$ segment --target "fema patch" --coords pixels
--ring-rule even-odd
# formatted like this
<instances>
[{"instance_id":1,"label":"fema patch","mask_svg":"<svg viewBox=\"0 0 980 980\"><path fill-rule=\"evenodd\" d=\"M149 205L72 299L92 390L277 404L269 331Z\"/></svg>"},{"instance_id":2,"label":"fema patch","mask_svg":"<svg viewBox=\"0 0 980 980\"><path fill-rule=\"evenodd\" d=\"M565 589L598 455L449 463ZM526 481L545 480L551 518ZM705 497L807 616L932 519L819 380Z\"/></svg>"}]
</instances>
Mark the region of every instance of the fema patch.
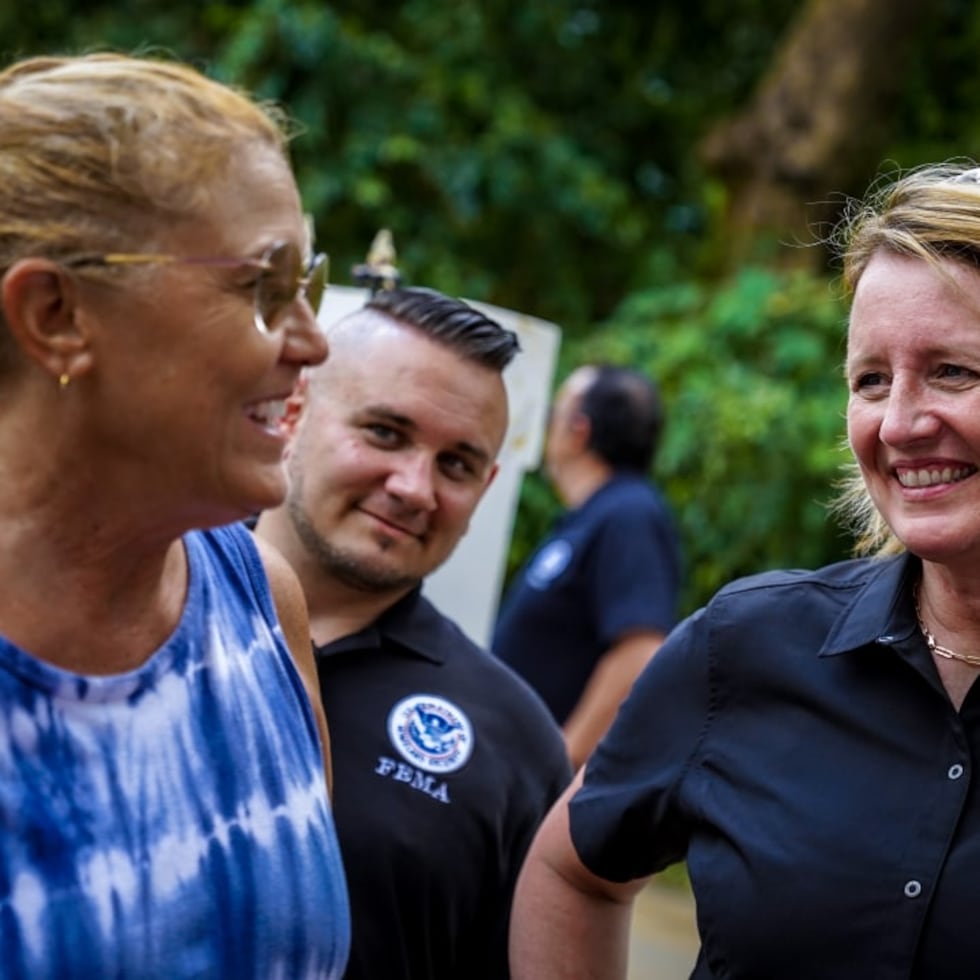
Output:
<instances>
[{"instance_id":1,"label":"fema patch","mask_svg":"<svg viewBox=\"0 0 980 980\"><path fill-rule=\"evenodd\" d=\"M447 773L459 769L469 760L473 747L473 731L468 718L458 707L446 699L432 695L416 694L403 699L391 709L387 722L388 733L392 744L405 760L422 770L432 773Z\"/></svg>"},{"instance_id":2,"label":"fema patch","mask_svg":"<svg viewBox=\"0 0 980 980\"><path fill-rule=\"evenodd\" d=\"M566 540L558 539L545 546L534 559L527 572L527 581L530 586L539 590L543 590L567 568L571 560L573 552L571 544Z\"/></svg>"}]
</instances>

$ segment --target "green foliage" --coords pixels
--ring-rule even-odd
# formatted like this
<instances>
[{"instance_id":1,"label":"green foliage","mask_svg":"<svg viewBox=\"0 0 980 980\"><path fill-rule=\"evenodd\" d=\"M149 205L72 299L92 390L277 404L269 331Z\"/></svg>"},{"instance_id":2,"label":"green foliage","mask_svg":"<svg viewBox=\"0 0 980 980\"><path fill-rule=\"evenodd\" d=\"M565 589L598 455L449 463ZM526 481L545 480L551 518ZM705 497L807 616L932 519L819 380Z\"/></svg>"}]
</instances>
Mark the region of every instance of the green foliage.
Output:
<instances>
[{"instance_id":1,"label":"green foliage","mask_svg":"<svg viewBox=\"0 0 980 980\"><path fill-rule=\"evenodd\" d=\"M132 0L123 12L117 3L90 0L83 15L67 0L45 0L0 13L5 55L109 48L168 52L287 107L303 129L294 141L294 161L305 202L316 217L321 247L329 248L339 282L361 261L378 227L391 227L406 280L546 317L579 334L614 308L636 279L648 241L668 237L677 252L698 253L703 219L693 147L711 114L728 112L749 91L799 0L708 0L700 4L638 5L621 0L483 0L465 5L449 0L411 0L398 4L356 0Z\"/></svg>"},{"instance_id":2,"label":"green foliage","mask_svg":"<svg viewBox=\"0 0 980 980\"><path fill-rule=\"evenodd\" d=\"M970 0L934 0L919 40L907 64L903 65L903 87L907 93L890 125L892 140L884 159L891 165L905 168L922 163L966 156L980 160L980 121L975 110L980 94L980 78L976 70L976 55L980 41L980 8Z\"/></svg>"},{"instance_id":3,"label":"green foliage","mask_svg":"<svg viewBox=\"0 0 980 980\"><path fill-rule=\"evenodd\" d=\"M687 559L685 612L700 605L724 583L736 577L774 567L813 567L845 556L850 545L829 518L826 507L843 461L845 386L842 375L844 307L825 279L804 274L749 267L717 286L682 279L632 294L599 330L566 345L561 356L564 370L586 362L606 361L638 367L659 380L669 417L654 474L678 515ZM542 493L538 476L524 492L518 526L539 528L554 516L558 504ZM524 533L514 538L512 564L522 561L531 542Z\"/></svg>"},{"instance_id":4,"label":"green foliage","mask_svg":"<svg viewBox=\"0 0 980 980\"><path fill-rule=\"evenodd\" d=\"M665 886L679 892L691 893L691 887L686 862L681 862L667 867L655 877L657 884Z\"/></svg>"},{"instance_id":5,"label":"green foliage","mask_svg":"<svg viewBox=\"0 0 980 980\"><path fill-rule=\"evenodd\" d=\"M608 316L631 290L650 288L646 268L651 242L671 251L689 270L711 268L726 246L711 235L720 202L698 165L696 147L713 121L740 107L767 66L802 0L705 0L696 4L635 4L626 0L483 0L466 4L443 0L410 0L397 4L349 0L132 0L123 9L108 0L89 0L83 14L71 0L44 0L0 9L3 60L38 53L114 48L168 53L286 106L302 128L293 146L299 184L342 283L381 226L392 228L406 280L550 318L577 337ZM965 0L936 0L907 68L906 98L895 113L891 153L902 166L946 156L980 153L980 132L974 111L980 86L972 66L980 33L980 9Z\"/></svg>"},{"instance_id":6,"label":"green foliage","mask_svg":"<svg viewBox=\"0 0 980 980\"><path fill-rule=\"evenodd\" d=\"M69 0L43 0L0 8L3 61L30 54L110 49L167 53L285 106L299 124L293 154L300 187L339 282L361 260L379 226L392 228L406 280L552 319L564 327L563 369L598 357L645 367L662 382L671 414L657 473L681 519L689 560L688 608L735 575L777 565L816 565L847 551L824 511L840 457L844 388L839 376L843 312L825 281L753 267L720 284L709 277L728 245L715 232L727 201L699 169L696 146L714 121L743 105L803 0L703 0L699 3L638 4L624 0L478 0L473 4L444 0L170 0L88 1L83 12ZM887 154L903 167L951 156L980 155L980 78L974 68L980 36L980 7L966 0L936 0L903 74L903 100L888 120L894 138ZM542 479L527 480L511 560L517 562L540 537L559 506Z\"/></svg>"}]
</instances>

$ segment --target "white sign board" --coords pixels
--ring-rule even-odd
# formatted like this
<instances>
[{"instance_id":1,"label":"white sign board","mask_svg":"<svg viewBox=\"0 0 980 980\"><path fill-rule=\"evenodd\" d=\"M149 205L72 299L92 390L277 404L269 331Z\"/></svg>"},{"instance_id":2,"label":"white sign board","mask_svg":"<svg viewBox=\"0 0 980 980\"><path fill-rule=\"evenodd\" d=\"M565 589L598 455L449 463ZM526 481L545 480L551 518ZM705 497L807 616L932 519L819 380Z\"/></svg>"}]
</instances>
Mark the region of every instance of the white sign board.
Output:
<instances>
[{"instance_id":1,"label":"white sign board","mask_svg":"<svg viewBox=\"0 0 980 980\"><path fill-rule=\"evenodd\" d=\"M560 342L560 329L553 323L502 308L467 300L470 304L518 335L522 349L505 371L504 378L509 398L510 422L499 459L500 470L475 513L467 533L448 561L425 580L425 594L475 641L485 647L490 640L506 568L507 554L524 473L537 466L541 456L554 373ZM332 285L325 293L317 318L327 332L333 323L360 308L368 298L367 290Z\"/></svg>"}]
</instances>

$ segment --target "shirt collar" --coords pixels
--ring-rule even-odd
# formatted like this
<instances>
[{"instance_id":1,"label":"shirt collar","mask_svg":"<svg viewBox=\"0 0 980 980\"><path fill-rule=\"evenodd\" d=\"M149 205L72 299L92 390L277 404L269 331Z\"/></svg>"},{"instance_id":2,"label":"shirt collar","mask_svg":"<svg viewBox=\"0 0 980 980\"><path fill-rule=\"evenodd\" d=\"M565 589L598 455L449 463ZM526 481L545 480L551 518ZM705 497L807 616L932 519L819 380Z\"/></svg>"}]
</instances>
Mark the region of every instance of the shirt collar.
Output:
<instances>
[{"instance_id":1,"label":"shirt collar","mask_svg":"<svg viewBox=\"0 0 980 980\"><path fill-rule=\"evenodd\" d=\"M872 566L873 572L835 622L819 652L819 656L833 656L849 653L871 644L895 645L909 639L917 630L912 591L921 574L921 560L908 553L897 556L878 560Z\"/></svg>"},{"instance_id":2,"label":"shirt collar","mask_svg":"<svg viewBox=\"0 0 980 980\"><path fill-rule=\"evenodd\" d=\"M354 650L365 650L397 647L407 653L437 663L443 663L448 655L445 646L437 640L441 632L442 618L429 601L422 596L422 587L419 585L392 605L374 621L358 631L323 645L314 647L316 654L328 656Z\"/></svg>"},{"instance_id":3,"label":"shirt collar","mask_svg":"<svg viewBox=\"0 0 980 980\"><path fill-rule=\"evenodd\" d=\"M556 530L560 530L567 524L571 523L580 515L591 511L599 507L602 500L606 497L616 492L618 488L628 484L636 483L649 485L648 481L641 475L630 471L616 470L608 479L599 486L584 500L577 506L564 511L560 514L554 526Z\"/></svg>"}]
</instances>

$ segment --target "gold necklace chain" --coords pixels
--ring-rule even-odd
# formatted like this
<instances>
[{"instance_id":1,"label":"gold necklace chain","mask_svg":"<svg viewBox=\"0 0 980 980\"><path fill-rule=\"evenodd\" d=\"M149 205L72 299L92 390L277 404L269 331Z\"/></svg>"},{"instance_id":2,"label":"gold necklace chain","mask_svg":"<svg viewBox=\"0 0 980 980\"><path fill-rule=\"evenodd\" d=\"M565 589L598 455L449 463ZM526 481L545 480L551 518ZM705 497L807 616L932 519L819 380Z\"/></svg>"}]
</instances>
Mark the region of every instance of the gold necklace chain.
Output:
<instances>
[{"instance_id":1,"label":"gold necklace chain","mask_svg":"<svg viewBox=\"0 0 980 980\"><path fill-rule=\"evenodd\" d=\"M916 583L913 593L914 603L918 625L930 651L934 654L946 659L956 660L967 664L971 666L980 668L980 656L974 656L959 653L939 644L934 636L924 623L920 610L919 599L919 583Z\"/></svg>"}]
</instances>

